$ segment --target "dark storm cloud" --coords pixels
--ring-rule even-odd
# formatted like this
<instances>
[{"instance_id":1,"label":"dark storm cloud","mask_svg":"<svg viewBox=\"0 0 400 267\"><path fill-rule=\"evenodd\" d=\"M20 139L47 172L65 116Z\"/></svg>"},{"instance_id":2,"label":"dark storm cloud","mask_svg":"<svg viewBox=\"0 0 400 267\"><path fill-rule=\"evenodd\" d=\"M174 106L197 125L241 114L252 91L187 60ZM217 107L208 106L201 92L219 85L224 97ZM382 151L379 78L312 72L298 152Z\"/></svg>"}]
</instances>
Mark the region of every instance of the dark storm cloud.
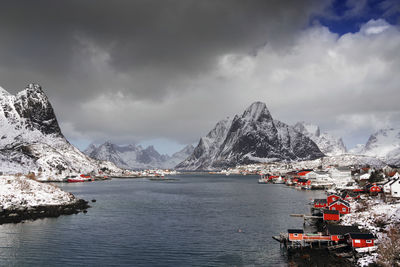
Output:
<instances>
[{"instance_id":1,"label":"dark storm cloud","mask_svg":"<svg viewBox=\"0 0 400 267\"><path fill-rule=\"evenodd\" d=\"M106 139L123 143L162 138L182 143L194 142L203 135L221 118L240 112L254 100L265 101L276 118L293 124L297 120L306 120L332 126L324 128L342 134L341 128L355 125L354 130L372 128L369 122L380 121L391 122L400 111L391 101L378 101L380 92L397 95L397 74L400 65L397 52L400 44L398 28L380 19L357 25L353 35L338 35L321 25L330 25L339 19L331 9L337 1L299 0L214 0L204 0L82 1L27 0L23 1L3 1L0 10L0 86L14 93L31 81L40 82L52 102L65 135L76 142L96 140L100 142ZM346 4L346 17L359 17L358 9L365 15L365 2L349 0ZM382 1L381 9L389 16L396 1ZM364 105L371 98L374 105ZM384 115L380 117L376 111L381 109ZM328 23L321 23L324 16Z\"/></svg>"},{"instance_id":2,"label":"dark storm cloud","mask_svg":"<svg viewBox=\"0 0 400 267\"><path fill-rule=\"evenodd\" d=\"M165 0L121 1L42 1L4 1L0 10L0 57L1 65L30 72L39 73L55 90L68 84L68 90L77 93L81 90L79 79L86 90L80 94L87 97L92 89L96 91L101 89L98 85L85 81L85 77L91 75L91 71L85 69L85 65L76 60L77 51L82 50L82 39L109 53L108 63L115 73L134 74L139 76L136 88L128 88L144 98L163 92L162 86L166 80L175 79L183 75L194 75L207 71L213 64L216 56L222 53L251 53L268 42L281 45L289 39L293 32L307 24L309 14L316 9L315 0L296 1L192 1L188 0L174 1ZM18 75L17 79L0 77L6 82L5 87L17 87L16 80L25 79ZM130 81L120 84L111 84L107 86L126 87L131 85ZM85 56L80 55L79 59L86 60ZM153 77L159 75L161 82ZM147 84L150 76L153 83ZM67 95L73 98L77 94Z\"/></svg>"}]
</instances>

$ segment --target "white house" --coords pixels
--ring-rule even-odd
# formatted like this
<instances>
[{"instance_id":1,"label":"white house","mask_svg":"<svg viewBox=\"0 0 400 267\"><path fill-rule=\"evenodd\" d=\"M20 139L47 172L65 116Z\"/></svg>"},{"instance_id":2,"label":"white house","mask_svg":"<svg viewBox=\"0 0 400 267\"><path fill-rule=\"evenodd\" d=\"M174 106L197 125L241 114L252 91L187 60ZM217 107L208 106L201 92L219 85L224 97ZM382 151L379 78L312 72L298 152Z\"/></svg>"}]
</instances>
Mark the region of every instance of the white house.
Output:
<instances>
[{"instance_id":1,"label":"white house","mask_svg":"<svg viewBox=\"0 0 400 267\"><path fill-rule=\"evenodd\" d=\"M400 198L400 179L396 179L391 185L391 190L390 188L391 194L392 197Z\"/></svg>"},{"instance_id":2,"label":"white house","mask_svg":"<svg viewBox=\"0 0 400 267\"><path fill-rule=\"evenodd\" d=\"M331 178L329 173L324 171L311 171L305 175L305 178L310 180L312 184L331 183L332 183L332 178Z\"/></svg>"},{"instance_id":3,"label":"white house","mask_svg":"<svg viewBox=\"0 0 400 267\"><path fill-rule=\"evenodd\" d=\"M339 183L346 184L352 181L351 171L349 168L341 167L331 167L329 171L330 177L336 182L334 183Z\"/></svg>"},{"instance_id":4,"label":"white house","mask_svg":"<svg viewBox=\"0 0 400 267\"><path fill-rule=\"evenodd\" d=\"M386 192L387 194L391 193L391 184L396 180L391 180L387 181L385 184L384 183L382 187L385 194Z\"/></svg>"}]
</instances>

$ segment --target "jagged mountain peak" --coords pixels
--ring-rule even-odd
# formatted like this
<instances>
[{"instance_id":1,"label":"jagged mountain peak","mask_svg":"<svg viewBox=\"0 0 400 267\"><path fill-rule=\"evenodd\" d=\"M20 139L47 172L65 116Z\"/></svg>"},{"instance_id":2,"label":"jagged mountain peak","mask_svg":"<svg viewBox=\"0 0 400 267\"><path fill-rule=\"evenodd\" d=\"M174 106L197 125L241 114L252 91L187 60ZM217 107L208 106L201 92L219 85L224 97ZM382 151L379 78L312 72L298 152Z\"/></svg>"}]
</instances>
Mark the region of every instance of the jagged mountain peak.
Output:
<instances>
[{"instance_id":1,"label":"jagged mountain peak","mask_svg":"<svg viewBox=\"0 0 400 267\"><path fill-rule=\"evenodd\" d=\"M343 154L347 152L347 149L343 142L343 140L334 136L329 133L325 132L321 132L320 127L316 125L310 123L304 122L299 122L294 125L295 130L307 136L313 140L318 146L321 151L325 154L330 156Z\"/></svg>"},{"instance_id":2,"label":"jagged mountain peak","mask_svg":"<svg viewBox=\"0 0 400 267\"><path fill-rule=\"evenodd\" d=\"M255 121L259 120L263 118L272 119L271 115L265 103L259 101L255 101L257 102L252 103L243 113L241 117L242 119L250 121Z\"/></svg>"},{"instance_id":3,"label":"jagged mountain peak","mask_svg":"<svg viewBox=\"0 0 400 267\"><path fill-rule=\"evenodd\" d=\"M304 134L309 135L311 135L310 134L314 136L319 137L321 133L320 128L319 126L303 121L302 122L298 122L294 125L295 129Z\"/></svg>"},{"instance_id":4,"label":"jagged mountain peak","mask_svg":"<svg viewBox=\"0 0 400 267\"><path fill-rule=\"evenodd\" d=\"M10 93L6 90L0 86L0 96L10 96Z\"/></svg>"},{"instance_id":5,"label":"jagged mountain peak","mask_svg":"<svg viewBox=\"0 0 400 267\"><path fill-rule=\"evenodd\" d=\"M65 138L62 133L52 106L48 98L40 85L32 83L27 85L26 88L15 95L10 94L4 89L0 90L0 159L3 172L21 172L36 171L40 169L45 172L46 171L51 175L63 171L81 172L79 171L87 172L99 170L104 166L117 170L116 166L110 163L102 163L89 158L69 143Z\"/></svg>"},{"instance_id":6,"label":"jagged mountain peak","mask_svg":"<svg viewBox=\"0 0 400 267\"><path fill-rule=\"evenodd\" d=\"M362 153L367 155L380 157L384 157L393 150L400 148L400 128L389 127L381 129L376 132L370 136L362 152Z\"/></svg>"},{"instance_id":7,"label":"jagged mountain peak","mask_svg":"<svg viewBox=\"0 0 400 267\"><path fill-rule=\"evenodd\" d=\"M266 162L282 160L293 161L291 160L313 159L324 156L317 146L311 139L297 131L292 127L278 121L274 121L264 102L256 102L251 105L240 115L236 115L231 119L225 119L217 123L215 127L204 137L201 138L197 146L194 150L191 156L176 166L180 169L215 169L257 162Z\"/></svg>"}]
</instances>

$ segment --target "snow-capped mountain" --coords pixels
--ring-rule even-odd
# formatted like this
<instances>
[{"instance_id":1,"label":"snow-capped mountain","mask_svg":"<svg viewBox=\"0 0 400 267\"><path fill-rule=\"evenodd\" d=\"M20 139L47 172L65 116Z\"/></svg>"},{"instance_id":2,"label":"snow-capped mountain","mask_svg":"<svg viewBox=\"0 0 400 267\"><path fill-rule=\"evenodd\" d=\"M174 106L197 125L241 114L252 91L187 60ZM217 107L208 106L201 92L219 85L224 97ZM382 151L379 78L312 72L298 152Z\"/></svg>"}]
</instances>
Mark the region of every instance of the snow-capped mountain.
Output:
<instances>
[{"instance_id":1,"label":"snow-capped mountain","mask_svg":"<svg viewBox=\"0 0 400 267\"><path fill-rule=\"evenodd\" d=\"M371 135L368 140L364 147L359 153L368 156L377 157L386 161L387 163L395 165L400 165L400 128L385 128L387 129L382 129Z\"/></svg>"},{"instance_id":2,"label":"snow-capped mountain","mask_svg":"<svg viewBox=\"0 0 400 267\"><path fill-rule=\"evenodd\" d=\"M319 126L311 124L304 122L299 122L294 125L294 127L296 130L302 133L314 141L322 152L326 155L331 156L344 154L347 150L341 138L337 138L326 132L321 132Z\"/></svg>"},{"instance_id":3,"label":"snow-capped mountain","mask_svg":"<svg viewBox=\"0 0 400 267\"><path fill-rule=\"evenodd\" d=\"M180 151L176 152L172 156L166 155L161 155L152 145L145 148L139 145L134 145L132 144L123 146L114 144L110 142L106 142L98 146L92 144L83 152L87 155L95 159L111 161L120 167L130 169L166 168L172 168L185 159L193 152L194 148L192 145L188 145Z\"/></svg>"},{"instance_id":4,"label":"snow-capped mountain","mask_svg":"<svg viewBox=\"0 0 400 267\"><path fill-rule=\"evenodd\" d=\"M236 115L233 119L227 118L217 123L216 125L206 136L201 138L197 146L191 156L177 166L180 169L213 169L257 162L267 162L281 160L309 160L318 158L324 155L313 141L303 134L297 131L291 126L273 119L265 104L261 102L255 102L240 115Z\"/></svg>"},{"instance_id":5,"label":"snow-capped mountain","mask_svg":"<svg viewBox=\"0 0 400 267\"><path fill-rule=\"evenodd\" d=\"M41 171L52 175L61 172L67 173L72 172L89 172L98 170L104 168L115 171L120 171L114 164L107 162L102 162L89 158L68 142L65 138L62 133L51 105L40 85L36 84L29 84L27 87L16 95L11 95L7 91L0 87L0 171L7 173L15 173L19 172L24 173Z\"/></svg>"},{"instance_id":6,"label":"snow-capped mountain","mask_svg":"<svg viewBox=\"0 0 400 267\"><path fill-rule=\"evenodd\" d=\"M365 144L357 144L355 147L349 150L348 151L349 154L360 155L365 148Z\"/></svg>"}]
</instances>

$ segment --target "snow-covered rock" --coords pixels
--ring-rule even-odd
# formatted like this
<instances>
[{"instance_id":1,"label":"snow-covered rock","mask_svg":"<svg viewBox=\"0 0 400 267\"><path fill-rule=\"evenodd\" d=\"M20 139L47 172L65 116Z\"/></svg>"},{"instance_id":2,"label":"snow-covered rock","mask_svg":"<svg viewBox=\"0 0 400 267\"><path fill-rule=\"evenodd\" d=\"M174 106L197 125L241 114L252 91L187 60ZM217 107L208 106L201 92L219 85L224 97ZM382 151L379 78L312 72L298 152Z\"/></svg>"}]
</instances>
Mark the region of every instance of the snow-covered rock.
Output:
<instances>
[{"instance_id":1,"label":"snow-covered rock","mask_svg":"<svg viewBox=\"0 0 400 267\"><path fill-rule=\"evenodd\" d=\"M0 171L4 173L16 173L41 172L44 178L58 174L65 175L70 173L87 172L95 171L104 168L117 172L121 170L111 163L94 160L85 155L67 141L62 133L55 115L52 106L40 85L36 84L29 84L27 87L16 95L12 95L0 87Z\"/></svg>"},{"instance_id":2,"label":"snow-covered rock","mask_svg":"<svg viewBox=\"0 0 400 267\"><path fill-rule=\"evenodd\" d=\"M77 200L71 193L65 192L53 185L46 183L41 183L25 177L5 176L0 176L0 209L16 209L21 207L24 208L46 205L63 205L72 203Z\"/></svg>"},{"instance_id":3,"label":"snow-covered rock","mask_svg":"<svg viewBox=\"0 0 400 267\"><path fill-rule=\"evenodd\" d=\"M332 156L338 155L346 153L347 150L341 138L337 138L326 132L321 132L319 126L304 122L299 122L294 125L295 129L308 137L316 143L319 148L325 155Z\"/></svg>"},{"instance_id":4,"label":"snow-covered rock","mask_svg":"<svg viewBox=\"0 0 400 267\"><path fill-rule=\"evenodd\" d=\"M352 213L342 216L340 224L345 225L351 225L356 224L362 229L367 230L374 234L377 237L376 244L382 243L386 239L388 230L392 227L398 227L400 220L400 203L386 203L380 199L368 199L368 197L362 197L363 202L351 202L351 209ZM375 263L379 255L375 252L370 255L365 253L362 257L358 259L358 266L369 266L370 263Z\"/></svg>"},{"instance_id":5,"label":"snow-covered rock","mask_svg":"<svg viewBox=\"0 0 400 267\"><path fill-rule=\"evenodd\" d=\"M323 156L323 154L312 140L292 127L282 122L273 119L265 104L261 102L255 102L243 112L243 114L234 116L233 119L229 118L219 121L216 125L206 136L201 138L197 146L191 156L177 166L177 168L184 169L212 169L221 168L257 162L266 162L282 160L292 161L297 160L306 160L315 159Z\"/></svg>"},{"instance_id":6,"label":"snow-covered rock","mask_svg":"<svg viewBox=\"0 0 400 267\"><path fill-rule=\"evenodd\" d=\"M161 155L152 145L145 148L139 145L129 144L131 145L117 145L110 142L106 142L98 146L92 144L83 152L87 155L95 159L109 161L122 168L131 169L167 168L172 168L185 159L193 152L194 148L192 145L188 145L180 151L176 152L172 156L166 155Z\"/></svg>"}]
</instances>

